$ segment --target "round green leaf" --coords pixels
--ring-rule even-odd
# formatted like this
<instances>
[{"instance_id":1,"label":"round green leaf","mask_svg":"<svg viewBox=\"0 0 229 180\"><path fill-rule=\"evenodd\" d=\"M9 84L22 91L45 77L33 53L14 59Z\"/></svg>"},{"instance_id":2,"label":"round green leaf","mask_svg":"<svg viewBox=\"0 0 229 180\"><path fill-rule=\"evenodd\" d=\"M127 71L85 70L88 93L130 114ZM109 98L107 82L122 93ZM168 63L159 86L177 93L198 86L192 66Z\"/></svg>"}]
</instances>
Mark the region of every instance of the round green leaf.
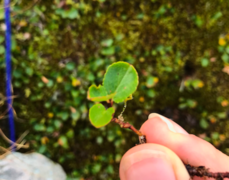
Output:
<instances>
[{"instance_id":1,"label":"round green leaf","mask_svg":"<svg viewBox=\"0 0 229 180\"><path fill-rule=\"evenodd\" d=\"M4 46L0 45L0 54L4 54L5 50Z\"/></svg>"},{"instance_id":2,"label":"round green leaf","mask_svg":"<svg viewBox=\"0 0 229 180\"><path fill-rule=\"evenodd\" d=\"M202 67L207 67L209 63L208 59L207 58L203 58L202 60L201 58L201 63Z\"/></svg>"},{"instance_id":3,"label":"round green leaf","mask_svg":"<svg viewBox=\"0 0 229 180\"><path fill-rule=\"evenodd\" d=\"M207 129L209 126L208 122L204 119L201 119L200 121L200 125L203 129Z\"/></svg>"},{"instance_id":4,"label":"round green leaf","mask_svg":"<svg viewBox=\"0 0 229 180\"><path fill-rule=\"evenodd\" d=\"M113 39L108 39L104 40L101 42L102 46L108 47L112 45L113 43Z\"/></svg>"},{"instance_id":5,"label":"round green leaf","mask_svg":"<svg viewBox=\"0 0 229 180\"><path fill-rule=\"evenodd\" d=\"M98 87L95 85L91 85L89 88L88 92L88 96L87 98L92 101L100 102L102 101L106 101L114 97L115 94L114 93L109 95L108 95L106 90L104 86L99 85Z\"/></svg>"},{"instance_id":6,"label":"round green leaf","mask_svg":"<svg viewBox=\"0 0 229 180\"><path fill-rule=\"evenodd\" d=\"M110 47L103 48L101 52L102 55L109 56L114 54L115 52L115 47L114 46L110 46Z\"/></svg>"},{"instance_id":7,"label":"round green leaf","mask_svg":"<svg viewBox=\"0 0 229 180\"><path fill-rule=\"evenodd\" d=\"M147 76L146 85L149 89L150 88L154 86L158 81L158 78L153 76L149 76L148 78Z\"/></svg>"},{"instance_id":8,"label":"round green leaf","mask_svg":"<svg viewBox=\"0 0 229 180\"><path fill-rule=\"evenodd\" d=\"M63 135L59 137L61 138L58 139L58 144L62 146L63 148L68 149L69 145L68 144L68 140L66 136Z\"/></svg>"},{"instance_id":9,"label":"round green leaf","mask_svg":"<svg viewBox=\"0 0 229 180\"><path fill-rule=\"evenodd\" d=\"M229 57L225 52L221 57L224 62L227 63L229 62Z\"/></svg>"},{"instance_id":10,"label":"round green leaf","mask_svg":"<svg viewBox=\"0 0 229 180\"><path fill-rule=\"evenodd\" d=\"M96 104L92 106L89 111L89 117L91 124L97 128L99 128L106 125L111 121L113 113L114 113L114 108L111 107L106 110L104 106L101 104Z\"/></svg>"},{"instance_id":11,"label":"round green leaf","mask_svg":"<svg viewBox=\"0 0 229 180\"><path fill-rule=\"evenodd\" d=\"M72 62L70 62L66 64L66 69L70 71L74 70L75 68L75 64Z\"/></svg>"},{"instance_id":12,"label":"round green leaf","mask_svg":"<svg viewBox=\"0 0 229 180\"><path fill-rule=\"evenodd\" d=\"M126 99L137 89L138 81L138 76L137 72L133 66L125 62L116 62L118 63L114 63L108 67L107 71L104 77L103 84L108 94L115 94L115 97L114 95L113 100L117 103L122 102Z\"/></svg>"},{"instance_id":13,"label":"round green leaf","mask_svg":"<svg viewBox=\"0 0 229 180\"><path fill-rule=\"evenodd\" d=\"M30 76L34 75L33 74L33 69L29 67L28 66L25 70L26 74Z\"/></svg>"}]
</instances>

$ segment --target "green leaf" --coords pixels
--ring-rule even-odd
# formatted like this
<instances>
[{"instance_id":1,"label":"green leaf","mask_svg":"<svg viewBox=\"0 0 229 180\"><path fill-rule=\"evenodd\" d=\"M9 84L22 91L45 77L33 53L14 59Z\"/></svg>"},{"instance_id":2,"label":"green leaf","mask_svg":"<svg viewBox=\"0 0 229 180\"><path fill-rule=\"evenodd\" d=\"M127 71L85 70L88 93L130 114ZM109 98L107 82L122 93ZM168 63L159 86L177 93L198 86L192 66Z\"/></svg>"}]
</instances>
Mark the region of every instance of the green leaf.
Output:
<instances>
[{"instance_id":1,"label":"green leaf","mask_svg":"<svg viewBox=\"0 0 229 180\"><path fill-rule=\"evenodd\" d=\"M196 107L197 103L196 101L189 99L187 101L187 106L191 108L192 108Z\"/></svg>"},{"instance_id":2,"label":"green leaf","mask_svg":"<svg viewBox=\"0 0 229 180\"><path fill-rule=\"evenodd\" d=\"M48 126L50 127L47 127L46 131L49 133L53 133L54 132L54 128L52 126Z\"/></svg>"},{"instance_id":3,"label":"green leaf","mask_svg":"<svg viewBox=\"0 0 229 180\"><path fill-rule=\"evenodd\" d=\"M115 92L115 96L113 98L113 100L117 103L122 102L126 99L137 89L138 81L138 76L137 72L133 66L125 62L116 62L118 63L114 63L108 67L107 71L104 77L103 84L106 89L108 94L114 94Z\"/></svg>"},{"instance_id":4,"label":"green leaf","mask_svg":"<svg viewBox=\"0 0 229 180\"><path fill-rule=\"evenodd\" d=\"M47 84L47 88L48 86L49 88L53 86L54 84L53 80L49 80Z\"/></svg>"},{"instance_id":5,"label":"green leaf","mask_svg":"<svg viewBox=\"0 0 229 180\"><path fill-rule=\"evenodd\" d=\"M43 152L44 154L47 149L47 146L43 145L41 145L38 150L38 152L42 154Z\"/></svg>"},{"instance_id":6,"label":"green leaf","mask_svg":"<svg viewBox=\"0 0 229 180\"><path fill-rule=\"evenodd\" d=\"M222 16L223 15L222 12L218 11L220 12L215 13L213 17L214 20L216 20Z\"/></svg>"},{"instance_id":7,"label":"green leaf","mask_svg":"<svg viewBox=\"0 0 229 180\"><path fill-rule=\"evenodd\" d=\"M106 125L111 121L113 113L114 113L114 108L111 107L106 110L104 106L101 104L96 104L92 106L89 111L89 117L91 124L97 128L102 127Z\"/></svg>"},{"instance_id":8,"label":"green leaf","mask_svg":"<svg viewBox=\"0 0 229 180\"><path fill-rule=\"evenodd\" d=\"M4 42L5 39L4 36L0 36L0 43Z\"/></svg>"},{"instance_id":9,"label":"green leaf","mask_svg":"<svg viewBox=\"0 0 229 180\"><path fill-rule=\"evenodd\" d=\"M211 134L211 138L214 140L220 139L219 138L219 133L218 132L214 132Z\"/></svg>"},{"instance_id":10,"label":"green leaf","mask_svg":"<svg viewBox=\"0 0 229 180\"><path fill-rule=\"evenodd\" d=\"M21 78L22 77L22 73L19 69L15 69L13 72L13 77L17 78Z\"/></svg>"},{"instance_id":11,"label":"green leaf","mask_svg":"<svg viewBox=\"0 0 229 180\"><path fill-rule=\"evenodd\" d=\"M67 120L69 116L68 112L62 112L60 115L62 119L62 120L66 121Z\"/></svg>"},{"instance_id":12,"label":"green leaf","mask_svg":"<svg viewBox=\"0 0 229 180\"><path fill-rule=\"evenodd\" d=\"M25 71L27 75L32 76L33 74L33 69L29 67L27 67Z\"/></svg>"},{"instance_id":13,"label":"green leaf","mask_svg":"<svg viewBox=\"0 0 229 180\"><path fill-rule=\"evenodd\" d=\"M74 131L72 129L68 130L68 132L66 134L67 137L69 138L73 138L74 136Z\"/></svg>"},{"instance_id":14,"label":"green leaf","mask_svg":"<svg viewBox=\"0 0 229 180\"><path fill-rule=\"evenodd\" d=\"M183 109L187 107L186 103L183 103L179 104L179 109Z\"/></svg>"},{"instance_id":15,"label":"green leaf","mask_svg":"<svg viewBox=\"0 0 229 180\"><path fill-rule=\"evenodd\" d=\"M0 20L3 20L4 18L4 12L5 8L1 8L3 9L0 9Z\"/></svg>"},{"instance_id":16,"label":"green leaf","mask_svg":"<svg viewBox=\"0 0 229 180\"><path fill-rule=\"evenodd\" d=\"M113 43L113 39L108 39L104 40L101 42L102 46L108 47L112 45Z\"/></svg>"},{"instance_id":17,"label":"green leaf","mask_svg":"<svg viewBox=\"0 0 229 180\"><path fill-rule=\"evenodd\" d=\"M112 47L103 48L101 52L102 55L108 55L106 56L113 55L115 53L115 49L114 46L110 46Z\"/></svg>"},{"instance_id":18,"label":"green leaf","mask_svg":"<svg viewBox=\"0 0 229 180\"><path fill-rule=\"evenodd\" d=\"M35 124L34 129L36 131L44 131L46 129L44 125L42 124Z\"/></svg>"},{"instance_id":19,"label":"green leaf","mask_svg":"<svg viewBox=\"0 0 229 180\"><path fill-rule=\"evenodd\" d=\"M208 59L207 58L203 58L202 60L201 58L201 63L202 67L207 67L209 63Z\"/></svg>"},{"instance_id":20,"label":"green leaf","mask_svg":"<svg viewBox=\"0 0 229 180\"><path fill-rule=\"evenodd\" d=\"M227 63L229 62L229 57L225 52L221 57L224 62Z\"/></svg>"},{"instance_id":21,"label":"green leaf","mask_svg":"<svg viewBox=\"0 0 229 180\"><path fill-rule=\"evenodd\" d=\"M96 163L98 164L93 165L92 169L92 173L95 174L96 174L101 171L101 167L102 168L101 164Z\"/></svg>"},{"instance_id":22,"label":"green leaf","mask_svg":"<svg viewBox=\"0 0 229 180\"><path fill-rule=\"evenodd\" d=\"M200 125L203 129L207 129L209 126L208 122L204 119L201 119L200 121Z\"/></svg>"},{"instance_id":23,"label":"green leaf","mask_svg":"<svg viewBox=\"0 0 229 180\"><path fill-rule=\"evenodd\" d=\"M156 92L152 89L151 89L147 91L147 95L152 98L154 98L156 96Z\"/></svg>"},{"instance_id":24,"label":"green leaf","mask_svg":"<svg viewBox=\"0 0 229 180\"><path fill-rule=\"evenodd\" d=\"M79 18L80 17L78 11L74 8L72 8L68 13L68 18L71 19Z\"/></svg>"},{"instance_id":25,"label":"green leaf","mask_svg":"<svg viewBox=\"0 0 229 180\"><path fill-rule=\"evenodd\" d=\"M159 81L157 77L151 76L149 76L148 78L147 76L146 85L149 89L150 88L152 87Z\"/></svg>"},{"instance_id":26,"label":"green leaf","mask_svg":"<svg viewBox=\"0 0 229 180\"><path fill-rule=\"evenodd\" d=\"M25 95L25 97L28 98L30 96L31 92L30 88L26 88L24 89Z\"/></svg>"},{"instance_id":27,"label":"green leaf","mask_svg":"<svg viewBox=\"0 0 229 180\"><path fill-rule=\"evenodd\" d=\"M63 123L59 120L55 120L54 123L54 124L57 129L61 128L62 124Z\"/></svg>"},{"instance_id":28,"label":"green leaf","mask_svg":"<svg viewBox=\"0 0 229 180\"><path fill-rule=\"evenodd\" d=\"M0 45L0 54L4 54L5 50L4 46Z\"/></svg>"},{"instance_id":29,"label":"green leaf","mask_svg":"<svg viewBox=\"0 0 229 180\"><path fill-rule=\"evenodd\" d=\"M77 111L73 113L72 112L71 116L73 120L77 121L80 117L80 113Z\"/></svg>"},{"instance_id":30,"label":"green leaf","mask_svg":"<svg viewBox=\"0 0 229 180\"><path fill-rule=\"evenodd\" d=\"M96 139L97 144L102 144L103 140L104 139L100 136L99 135Z\"/></svg>"},{"instance_id":31,"label":"green leaf","mask_svg":"<svg viewBox=\"0 0 229 180\"><path fill-rule=\"evenodd\" d=\"M66 69L70 71L74 70L75 68L75 64L72 62L70 62L66 64Z\"/></svg>"},{"instance_id":32,"label":"green leaf","mask_svg":"<svg viewBox=\"0 0 229 180\"><path fill-rule=\"evenodd\" d=\"M122 34L117 34L116 39L117 41L121 41L124 37L124 35Z\"/></svg>"},{"instance_id":33,"label":"green leaf","mask_svg":"<svg viewBox=\"0 0 229 180\"><path fill-rule=\"evenodd\" d=\"M58 140L58 144L62 146L63 148L67 149L69 147L67 137L62 135Z\"/></svg>"},{"instance_id":34,"label":"green leaf","mask_svg":"<svg viewBox=\"0 0 229 180\"><path fill-rule=\"evenodd\" d=\"M110 174L113 174L115 172L113 166L112 165L108 165L106 169L106 172Z\"/></svg>"},{"instance_id":35,"label":"green leaf","mask_svg":"<svg viewBox=\"0 0 229 180\"><path fill-rule=\"evenodd\" d=\"M108 95L106 90L104 86L99 85L98 87L95 85L91 85L89 88L88 92L88 96L87 98L92 101L98 101L96 102L106 101L114 97L115 93Z\"/></svg>"},{"instance_id":36,"label":"green leaf","mask_svg":"<svg viewBox=\"0 0 229 180\"><path fill-rule=\"evenodd\" d=\"M217 114L218 118L222 119L226 118L227 114L224 112L220 112L218 113Z\"/></svg>"},{"instance_id":37,"label":"green leaf","mask_svg":"<svg viewBox=\"0 0 229 180\"><path fill-rule=\"evenodd\" d=\"M226 47L226 51L229 55L229 46Z\"/></svg>"}]
</instances>

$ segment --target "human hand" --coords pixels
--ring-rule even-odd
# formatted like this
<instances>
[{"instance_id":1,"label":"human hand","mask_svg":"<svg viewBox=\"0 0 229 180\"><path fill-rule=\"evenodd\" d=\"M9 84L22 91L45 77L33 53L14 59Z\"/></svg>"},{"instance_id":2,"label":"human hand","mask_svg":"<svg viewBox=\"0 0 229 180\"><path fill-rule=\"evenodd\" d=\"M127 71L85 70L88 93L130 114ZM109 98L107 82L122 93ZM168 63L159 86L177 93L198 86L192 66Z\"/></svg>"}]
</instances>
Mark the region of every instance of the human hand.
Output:
<instances>
[{"instance_id":1,"label":"human hand","mask_svg":"<svg viewBox=\"0 0 229 180\"><path fill-rule=\"evenodd\" d=\"M193 166L204 166L212 172L224 172L229 171L229 157L218 150L208 142L191 134L188 134L186 131L173 121L158 114L153 113L149 115L148 119L142 126L140 130L145 136L146 134L147 143L135 146L125 153L125 154L122 158L120 165L120 179L123 180L190 180L190 177L182 161L186 164L189 164ZM195 175L194 180L202 180L205 178L196 177Z\"/></svg>"}]
</instances>

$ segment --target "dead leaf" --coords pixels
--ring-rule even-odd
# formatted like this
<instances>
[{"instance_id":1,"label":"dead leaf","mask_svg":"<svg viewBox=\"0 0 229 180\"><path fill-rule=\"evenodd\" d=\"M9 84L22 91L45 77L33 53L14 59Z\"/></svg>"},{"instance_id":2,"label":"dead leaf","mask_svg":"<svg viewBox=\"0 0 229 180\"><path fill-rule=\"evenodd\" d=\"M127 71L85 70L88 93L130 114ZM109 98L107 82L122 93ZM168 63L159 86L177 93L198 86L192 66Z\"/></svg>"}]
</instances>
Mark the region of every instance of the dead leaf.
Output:
<instances>
[{"instance_id":1,"label":"dead leaf","mask_svg":"<svg viewBox=\"0 0 229 180\"><path fill-rule=\"evenodd\" d=\"M228 74L229 76L229 66L225 66L222 70L224 72Z\"/></svg>"},{"instance_id":2,"label":"dead leaf","mask_svg":"<svg viewBox=\"0 0 229 180\"><path fill-rule=\"evenodd\" d=\"M70 106L70 109L72 113L76 113L76 109L74 107Z\"/></svg>"},{"instance_id":3,"label":"dead leaf","mask_svg":"<svg viewBox=\"0 0 229 180\"><path fill-rule=\"evenodd\" d=\"M49 81L45 76L42 76L41 79L46 85Z\"/></svg>"}]
</instances>

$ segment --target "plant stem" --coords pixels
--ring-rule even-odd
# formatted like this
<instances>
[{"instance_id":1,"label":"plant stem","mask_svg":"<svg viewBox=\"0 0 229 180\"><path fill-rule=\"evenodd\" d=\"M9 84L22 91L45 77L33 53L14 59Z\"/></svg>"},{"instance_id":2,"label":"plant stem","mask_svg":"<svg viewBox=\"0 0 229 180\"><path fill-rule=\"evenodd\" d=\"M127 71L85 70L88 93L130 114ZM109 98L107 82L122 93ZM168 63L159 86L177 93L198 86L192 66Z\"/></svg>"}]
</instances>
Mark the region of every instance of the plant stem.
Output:
<instances>
[{"instance_id":1,"label":"plant stem","mask_svg":"<svg viewBox=\"0 0 229 180\"><path fill-rule=\"evenodd\" d=\"M130 129L134 132L139 136L145 136L143 134L132 125L130 123L122 121L116 118L112 118L114 119L110 120L120 125L121 128L126 128Z\"/></svg>"},{"instance_id":2,"label":"plant stem","mask_svg":"<svg viewBox=\"0 0 229 180\"><path fill-rule=\"evenodd\" d=\"M207 178L205 177L213 178L217 180L223 180L225 178L229 178L229 172L210 172L209 169L203 166L195 167L190 165L185 164L185 166L188 172L192 179L195 176L200 177Z\"/></svg>"},{"instance_id":3,"label":"plant stem","mask_svg":"<svg viewBox=\"0 0 229 180\"><path fill-rule=\"evenodd\" d=\"M113 106L113 101L114 100L110 99L106 102L110 105L108 106L111 107Z\"/></svg>"}]
</instances>

